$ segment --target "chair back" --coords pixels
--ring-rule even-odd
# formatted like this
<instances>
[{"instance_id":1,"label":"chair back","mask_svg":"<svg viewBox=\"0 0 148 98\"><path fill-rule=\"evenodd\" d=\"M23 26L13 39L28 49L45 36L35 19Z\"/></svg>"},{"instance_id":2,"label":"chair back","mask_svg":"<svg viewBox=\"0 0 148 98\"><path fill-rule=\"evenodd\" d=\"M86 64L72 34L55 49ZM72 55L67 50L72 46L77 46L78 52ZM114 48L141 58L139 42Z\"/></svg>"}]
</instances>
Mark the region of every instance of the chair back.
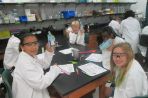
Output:
<instances>
[{"instance_id":1,"label":"chair back","mask_svg":"<svg viewBox=\"0 0 148 98\"><path fill-rule=\"evenodd\" d=\"M6 88L6 98L12 98L12 85L13 77L11 75L10 71L7 69L5 69L2 74L2 78L5 86Z\"/></svg>"},{"instance_id":2,"label":"chair back","mask_svg":"<svg viewBox=\"0 0 148 98\"><path fill-rule=\"evenodd\" d=\"M4 70L4 68L0 68L0 73L1 75Z\"/></svg>"},{"instance_id":3,"label":"chair back","mask_svg":"<svg viewBox=\"0 0 148 98\"><path fill-rule=\"evenodd\" d=\"M147 47L148 47L148 35L146 34L141 34L140 37L140 43L139 41L140 45Z\"/></svg>"},{"instance_id":4,"label":"chair back","mask_svg":"<svg viewBox=\"0 0 148 98\"><path fill-rule=\"evenodd\" d=\"M148 35L146 34L141 34L140 37L140 42L139 40L140 45L145 46L143 47L147 47L147 49L145 59L145 64L147 64L148 62Z\"/></svg>"},{"instance_id":5,"label":"chair back","mask_svg":"<svg viewBox=\"0 0 148 98\"><path fill-rule=\"evenodd\" d=\"M83 33L85 34L84 40L87 45L89 42L89 33L85 32L87 33Z\"/></svg>"},{"instance_id":6,"label":"chair back","mask_svg":"<svg viewBox=\"0 0 148 98\"><path fill-rule=\"evenodd\" d=\"M148 98L148 95L144 95L146 96L142 96L132 97L135 98Z\"/></svg>"}]
</instances>

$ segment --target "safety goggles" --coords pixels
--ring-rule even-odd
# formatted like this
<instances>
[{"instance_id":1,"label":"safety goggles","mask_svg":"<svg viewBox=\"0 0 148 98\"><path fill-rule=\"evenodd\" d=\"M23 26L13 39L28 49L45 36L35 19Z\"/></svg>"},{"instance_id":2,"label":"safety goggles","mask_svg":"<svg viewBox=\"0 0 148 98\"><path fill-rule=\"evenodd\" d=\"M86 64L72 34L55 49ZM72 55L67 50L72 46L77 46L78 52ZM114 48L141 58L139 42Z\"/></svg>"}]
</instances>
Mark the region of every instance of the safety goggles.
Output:
<instances>
[{"instance_id":1,"label":"safety goggles","mask_svg":"<svg viewBox=\"0 0 148 98\"><path fill-rule=\"evenodd\" d=\"M126 56L128 54L126 53L114 53L111 55L115 58L121 58Z\"/></svg>"},{"instance_id":2,"label":"safety goggles","mask_svg":"<svg viewBox=\"0 0 148 98\"><path fill-rule=\"evenodd\" d=\"M40 43L37 41L33 41L35 42L30 42L22 44L25 46L29 46L38 45Z\"/></svg>"}]
</instances>

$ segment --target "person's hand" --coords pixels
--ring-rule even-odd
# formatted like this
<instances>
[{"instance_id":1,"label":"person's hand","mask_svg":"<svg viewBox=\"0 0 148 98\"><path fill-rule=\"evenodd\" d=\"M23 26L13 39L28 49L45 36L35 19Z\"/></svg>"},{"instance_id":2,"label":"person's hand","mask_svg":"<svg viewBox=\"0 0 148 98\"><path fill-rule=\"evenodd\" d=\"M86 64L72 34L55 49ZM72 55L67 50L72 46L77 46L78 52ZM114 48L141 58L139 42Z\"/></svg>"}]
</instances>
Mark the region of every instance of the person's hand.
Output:
<instances>
[{"instance_id":1,"label":"person's hand","mask_svg":"<svg viewBox=\"0 0 148 98\"><path fill-rule=\"evenodd\" d=\"M60 66L59 68L57 64L53 64L55 65L50 66L50 71L52 71L57 77L61 72Z\"/></svg>"},{"instance_id":2,"label":"person's hand","mask_svg":"<svg viewBox=\"0 0 148 98\"><path fill-rule=\"evenodd\" d=\"M81 29L79 34L82 35L83 35L84 31L85 33L84 29Z\"/></svg>"},{"instance_id":3,"label":"person's hand","mask_svg":"<svg viewBox=\"0 0 148 98\"><path fill-rule=\"evenodd\" d=\"M66 29L66 31L68 34L73 31Z\"/></svg>"},{"instance_id":4,"label":"person's hand","mask_svg":"<svg viewBox=\"0 0 148 98\"><path fill-rule=\"evenodd\" d=\"M55 46L52 46L47 43L46 46L46 50L49 52L54 52L55 48Z\"/></svg>"}]
</instances>

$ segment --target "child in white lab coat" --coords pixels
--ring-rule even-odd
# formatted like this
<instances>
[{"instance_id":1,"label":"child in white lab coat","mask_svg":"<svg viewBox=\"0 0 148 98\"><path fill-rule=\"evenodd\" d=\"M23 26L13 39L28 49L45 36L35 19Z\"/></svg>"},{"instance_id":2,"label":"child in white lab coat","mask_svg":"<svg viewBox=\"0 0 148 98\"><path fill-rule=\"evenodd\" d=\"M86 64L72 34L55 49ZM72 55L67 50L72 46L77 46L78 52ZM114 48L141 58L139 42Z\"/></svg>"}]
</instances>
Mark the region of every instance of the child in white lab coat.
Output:
<instances>
[{"instance_id":1,"label":"child in white lab coat","mask_svg":"<svg viewBox=\"0 0 148 98\"><path fill-rule=\"evenodd\" d=\"M85 43L84 39L85 35L84 32L85 32L82 26L79 21L72 21L71 26L67 28L66 32L68 36L69 40L70 43L73 44L85 45Z\"/></svg>"},{"instance_id":2,"label":"child in white lab coat","mask_svg":"<svg viewBox=\"0 0 148 98\"><path fill-rule=\"evenodd\" d=\"M53 48L48 45L50 44L46 44L46 52L39 55L37 55L39 46L38 41L35 35L31 34L25 34L21 39L20 46L22 51L20 53L18 57L18 59L15 65L15 67L13 79L13 83L12 88L13 98L50 98L47 88L55 79L59 74L60 73L60 69L56 66L52 66L50 67L50 64L54 53L52 52L54 52ZM49 68L49 66L50 68L50 71L49 71L44 74L43 68L44 69L45 69Z\"/></svg>"},{"instance_id":3,"label":"child in white lab coat","mask_svg":"<svg viewBox=\"0 0 148 98\"><path fill-rule=\"evenodd\" d=\"M101 45L99 45L99 47L102 51L102 55L104 60L103 61L103 67L104 67L110 70L110 56L113 46L119 43L124 42L125 42L121 37L117 36L113 29L111 28L113 27L107 26L105 27L104 27L101 33L101 34L103 41Z\"/></svg>"},{"instance_id":4,"label":"child in white lab coat","mask_svg":"<svg viewBox=\"0 0 148 98\"><path fill-rule=\"evenodd\" d=\"M130 45L131 45L135 55L138 51L139 36L139 35L141 32L141 27L139 22L135 17L135 13L131 10L127 11L126 11L125 15L125 19L121 21L120 28L120 33L122 34L122 38L124 38L126 42L130 43Z\"/></svg>"},{"instance_id":5,"label":"child in white lab coat","mask_svg":"<svg viewBox=\"0 0 148 98\"><path fill-rule=\"evenodd\" d=\"M139 48L142 55L143 56L145 57L146 55L147 49L148 48L140 45L139 44ZM148 35L148 26L145 26L142 30L141 36L142 35Z\"/></svg>"},{"instance_id":6,"label":"child in white lab coat","mask_svg":"<svg viewBox=\"0 0 148 98\"><path fill-rule=\"evenodd\" d=\"M111 71L113 79L114 79L115 85L114 93L113 98L131 98L137 96L143 96L148 94L148 82L147 77L144 71L141 66L134 58L134 54L130 44L128 43L120 43L116 45L115 45L112 51L111 56L111 61L110 59L111 65ZM106 94L109 95L112 93L110 92L114 89L108 88L106 90Z\"/></svg>"},{"instance_id":7,"label":"child in white lab coat","mask_svg":"<svg viewBox=\"0 0 148 98\"><path fill-rule=\"evenodd\" d=\"M117 35L121 37L121 35L119 31L120 29L120 18L118 16L114 16L113 18L112 16L112 19L108 25L109 26L111 26Z\"/></svg>"}]
</instances>

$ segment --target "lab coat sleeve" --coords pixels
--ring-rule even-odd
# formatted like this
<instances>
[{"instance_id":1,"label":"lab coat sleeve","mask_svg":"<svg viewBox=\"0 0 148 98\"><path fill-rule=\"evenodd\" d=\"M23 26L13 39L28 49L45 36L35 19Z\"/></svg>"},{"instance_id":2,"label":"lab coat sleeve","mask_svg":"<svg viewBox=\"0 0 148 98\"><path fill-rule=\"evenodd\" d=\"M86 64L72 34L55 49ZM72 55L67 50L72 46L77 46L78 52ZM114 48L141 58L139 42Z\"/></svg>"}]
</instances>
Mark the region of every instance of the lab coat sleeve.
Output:
<instances>
[{"instance_id":1,"label":"lab coat sleeve","mask_svg":"<svg viewBox=\"0 0 148 98\"><path fill-rule=\"evenodd\" d=\"M47 88L50 84L51 86L51 84L60 73L60 69L58 67L54 66L53 66L49 69L51 70L45 73L47 74L41 73L36 69L38 68L33 67L29 67L28 69L28 67L23 70L25 71L21 73L23 73L23 78L28 85L33 88L39 90L41 90Z\"/></svg>"},{"instance_id":2,"label":"lab coat sleeve","mask_svg":"<svg viewBox=\"0 0 148 98\"><path fill-rule=\"evenodd\" d=\"M37 55L38 62L43 66L43 69L45 69L49 68L50 65L54 54L54 52L48 52L47 49L44 53Z\"/></svg>"},{"instance_id":3,"label":"lab coat sleeve","mask_svg":"<svg viewBox=\"0 0 148 98\"><path fill-rule=\"evenodd\" d=\"M127 84L126 82L126 87L125 88L127 89L122 88L118 87L115 88L114 98L131 98L137 96L141 94L141 92L140 94L141 90L143 90L143 88L141 84L144 84L140 82L144 82L141 80L144 80L140 77L138 77L131 75L133 76L128 77Z\"/></svg>"},{"instance_id":4,"label":"lab coat sleeve","mask_svg":"<svg viewBox=\"0 0 148 98\"><path fill-rule=\"evenodd\" d=\"M141 26L139 22L139 20L137 26L138 24L138 32L141 33L142 33Z\"/></svg>"},{"instance_id":5,"label":"lab coat sleeve","mask_svg":"<svg viewBox=\"0 0 148 98\"><path fill-rule=\"evenodd\" d=\"M119 32L122 36L123 32L123 28L124 30L123 23L124 22L121 22Z\"/></svg>"},{"instance_id":6,"label":"lab coat sleeve","mask_svg":"<svg viewBox=\"0 0 148 98\"><path fill-rule=\"evenodd\" d=\"M117 94L115 90L114 98L129 98L134 97L134 96L136 92L134 90L136 86L134 81L132 80L128 82L126 86L126 89L122 89L117 87L117 88L114 89L118 89L118 93Z\"/></svg>"},{"instance_id":7,"label":"lab coat sleeve","mask_svg":"<svg viewBox=\"0 0 148 98\"><path fill-rule=\"evenodd\" d=\"M77 34L70 32L69 35L69 41L72 45L73 44L76 42Z\"/></svg>"},{"instance_id":8,"label":"lab coat sleeve","mask_svg":"<svg viewBox=\"0 0 148 98\"><path fill-rule=\"evenodd\" d=\"M4 67L7 69L11 69L15 64L17 60L19 53L19 45L20 41L17 39L15 39L11 38L8 42L5 52L4 57Z\"/></svg>"},{"instance_id":9,"label":"lab coat sleeve","mask_svg":"<svg viewBox=\"0 0 148 98\"><path fill-rule=\"evenodd\" d=\"M77 44L84 45L85 45L84 40L84 35L85 37L84 32L83 34L79 34L77 38Z\"/></svg>"}]
</instances>

